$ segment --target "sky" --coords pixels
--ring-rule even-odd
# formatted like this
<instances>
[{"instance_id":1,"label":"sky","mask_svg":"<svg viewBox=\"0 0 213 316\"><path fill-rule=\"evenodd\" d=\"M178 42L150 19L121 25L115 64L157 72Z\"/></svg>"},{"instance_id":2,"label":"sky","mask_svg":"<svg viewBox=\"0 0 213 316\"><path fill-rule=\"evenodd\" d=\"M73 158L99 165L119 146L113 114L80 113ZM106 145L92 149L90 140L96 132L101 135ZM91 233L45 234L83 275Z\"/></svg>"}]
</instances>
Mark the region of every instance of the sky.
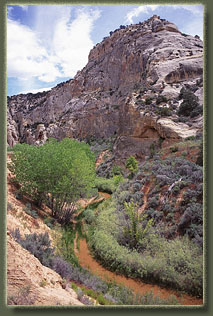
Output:
<instances>
[{"instance_id":1,"label":"sky","mask_svg":"<svg viewBox=\"0 0 213 316\"><path fill-rule=\"evenodd\" d=\"M195 36L198 35L203 39L203 5L129 5L115 4L113 5L7 5L7 95L10 96L22 93L26 93L30 92L34 93L50 89L59 83L73 78L77 72L83 68L88 62L88 55L93 46L102 41L104 37L109 36L109 32L113 31L123 25L127 25L142 22L147 19L156 14L163 18L176 24L178 28L181 32Z\"/></svg>"}]
</instances>

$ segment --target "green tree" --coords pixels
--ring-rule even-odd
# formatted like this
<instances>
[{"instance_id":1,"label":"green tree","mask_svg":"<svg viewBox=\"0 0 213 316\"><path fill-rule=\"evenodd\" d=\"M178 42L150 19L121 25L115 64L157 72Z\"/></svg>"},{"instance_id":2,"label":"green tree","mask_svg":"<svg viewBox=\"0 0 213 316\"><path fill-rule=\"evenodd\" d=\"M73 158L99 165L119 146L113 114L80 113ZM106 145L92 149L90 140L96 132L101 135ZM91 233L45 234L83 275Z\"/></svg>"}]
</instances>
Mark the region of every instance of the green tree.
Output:
<instances>
[{"instance_id":1,"label":"green tree","mask_svg":"<svg viewBox=\"0 0 213 316\"><path fill-rule=\"evenodd\" d=\"M48 205L52 210L52 214L56 219L63 224L68 223L75 210L75 203L77 199L91 194L94 185L95 173L95 158L87 144L71 139L66 138L59 142L52 139L42 146L36 146L24 144L19 144L15 146L11 160L10 169L14 175L14 181L20 184L20 191L24 194L29 194L38 205L44 203Z\"/></svg>"},{"instance_id":2,"label":"green tree","mask_svg":"<svg viewBox=\"0 0 213 316\"><path fill-rule=\"evenodd\" d=\"M145 220L147 216L146 214L140 214L138 209L137 204L131 201L132 202L125 202L124 205L125 209L125 213L128 215L127 225L124 226L123 231L124 235L127 239L130 248L141 248L144 239L148 234L152 225L153 225L153 219L149 219L146 223Z\"/></svg>"},{"instance_id":3,"label":"green tree","mask_svg":"<svg viewBox=\"0 0 213 316\"><path fill-rule=\"evenodd\" d=\"M180 92L179 99L183 99L182 103L181 103L178 111L178 115L191 116L193 112L199 105L198 101L198 97L191 91L188 89L186 89L182 88Z\"/></svg>"},{"instance_id":4,"label":"green tree","mask_svg":"<svg viewBox=\"0 0 213 316\"><path fill-rule=\"evenodd\" d=\"M133 176L138 169L138 161L132 156L131 156L127 159L126 164L126 168L129 169L130 173L129 177L133 177Z\"/></svg>"}]
</instances>

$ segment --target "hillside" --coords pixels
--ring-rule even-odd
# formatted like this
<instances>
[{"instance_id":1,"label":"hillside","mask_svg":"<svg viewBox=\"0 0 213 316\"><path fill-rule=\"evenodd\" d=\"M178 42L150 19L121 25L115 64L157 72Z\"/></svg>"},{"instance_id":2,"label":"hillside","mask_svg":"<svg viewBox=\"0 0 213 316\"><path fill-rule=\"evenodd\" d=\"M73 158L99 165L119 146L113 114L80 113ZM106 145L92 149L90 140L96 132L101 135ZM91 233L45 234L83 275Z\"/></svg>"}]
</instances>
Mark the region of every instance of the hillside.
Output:
<instances>
[{"instance_id":1,"label":"hillside","mask_svg":"<svg viewBox=\"0 0 213 316\"><path fill-rule=\"evenodd\" d=\"M88 59L88 63L73 79L58 85L47 92L8 97L8 145L12 146L18 142L42 144L50 137L61 139L67 136L86 140L115 138L114 150L117 156L123 159L133 154L143 159L147 155L152 144L166 146L182 139L199 134L202 130L202 102L203 43L199 38L180 33L175 25L157 16L154 16L148 20L138 24L125 27L121 26L91 50ZM181 88L187 89L196 96L196 101L189 113L178 112L182 98L180 94Z\"/></svg>"},{"instance_id":2,"label":"hillside","mask_svg":"<svg viewBox=\"0 0 213 316\"><path fill-rule=\"evenodd\" d=\"M11 182L11 174L8 169L7 196L8 207L7 220L7 292L9 305L47 305L51 306L56 305L84 305L77 299L77 295L72 288L67 287L66 290L63 285L63 280L59 274L45 266L41 264L39 260L33 255L22 247L18 243L13 237L12 232L18 229L20 231L22 238L26 234L42 234L46 233L50 234L51 230L48 226L44 224L43 217L49 215L40 209L39 218L35 218L25 212L26 204L32 202L28 199L21 201L16 198L17 189ZM8 163L11 161L8 155Z\"/></svg>"},{"instance_id":3,"label":"hillside","mask_svg":"<svg viewBox=\"0 0 213 316\"><path fill-rule=\"evenodd\" d=\"M173 23L155 15L146 21L128 26L121 26L90 51L87 64L74 78L60 84L46 92L22 94L8 97L7 116L8 169L8 210L7 217L8 291L9 305L88 305L202 305L203 300L203 44L199 37L182 34ZM124 280L127 288L113 281ZM154 293L146 293L145 289L154 289ZM137 282L139 297L134 289ZM100 268L101 274L96 273L96 267ZM27 292L27 300L22 300Z\"/></svg>"}]
</instances>

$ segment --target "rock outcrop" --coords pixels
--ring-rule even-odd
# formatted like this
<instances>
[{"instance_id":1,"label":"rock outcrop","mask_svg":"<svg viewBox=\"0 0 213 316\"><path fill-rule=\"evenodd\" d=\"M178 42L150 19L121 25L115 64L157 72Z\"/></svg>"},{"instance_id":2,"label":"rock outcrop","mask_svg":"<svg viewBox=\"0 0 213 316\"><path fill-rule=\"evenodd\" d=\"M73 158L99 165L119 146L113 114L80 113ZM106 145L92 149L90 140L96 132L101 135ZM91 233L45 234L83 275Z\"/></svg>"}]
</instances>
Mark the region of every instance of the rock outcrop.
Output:
<instances>
[{"instance_id":1,"label":"rock outcrop","mask_svg":"<svg viewBox=\"0 0 213 316\"><path fill-rule=\"evenodd\" d=\"M77 298L77 294L70 288L64 289L62 286L62 278L57 273L41 264L39 260L18 244L13 238L9 232L7 234L7 288L8 298L17 296L22 291L24 296L24 289L27 288L29 289L27 294L32 301L33 305L44 305L48 306L63 305L83 305Z\"/></svg>"},{"instance_id":2,"label":"rock outcrop","mask_svg":"<svg viewBox=\"0 0 213 316\"><path fill-rule=\"evenodd\" d=\"M54 241L51 235L51 230L44 222L41 216L35 219L24 211L26 202L16 199L15 195L16 191L14 187L10 182L11 177L11 173L8 169L7 176L7 201L8 205L7 216L7 297L9 305L13 305L14 298L15 298L17 305L44 305L48 306L61 305L83 305L77 298L77 294L72 290L70 286L64 286L64 281L59 274L41 264L39 260L33 255L22 247L13 237L11 232L13 232L18 229L22 238L24 238L26 234L43 234L47 232L53 245L54 245ZM8 164L10 161L10 157L8 154L7 160ZM40 215L42 215L42 210L39 210Z\"/></svg>"},{"instance_id":3,"label":"rock outcrop","mask_svg":"<svg viewBox=\"0 0 213 316\"><path fill-rule=\"evenodd\" d=\"M181 33L174 24L154 15L148 20L138 24L127 26L121 26L93 48L89 54L88 63L82 70L77 73L74 79L58 85L47 92L13 96L8 98L8 145L12 146L18 142L42 144L50 137L61 139L65 137L73 137L79 139L94 137L99 138L118 137L115 148L120 151L124 147L130 146L135 154L142 156L146 155L151 144L160 140L163 146L169 143L195 135L200 131L200 126L190 119L186 120L183 125L178 119L177 112L180 102L178 98L182 86L192 87L202 105L203 44L198 36L192 36ZM158 103L156 99L164 95L163 102ZM160 111L164 107L164 112Z\"/></svg>"}]
</instances>

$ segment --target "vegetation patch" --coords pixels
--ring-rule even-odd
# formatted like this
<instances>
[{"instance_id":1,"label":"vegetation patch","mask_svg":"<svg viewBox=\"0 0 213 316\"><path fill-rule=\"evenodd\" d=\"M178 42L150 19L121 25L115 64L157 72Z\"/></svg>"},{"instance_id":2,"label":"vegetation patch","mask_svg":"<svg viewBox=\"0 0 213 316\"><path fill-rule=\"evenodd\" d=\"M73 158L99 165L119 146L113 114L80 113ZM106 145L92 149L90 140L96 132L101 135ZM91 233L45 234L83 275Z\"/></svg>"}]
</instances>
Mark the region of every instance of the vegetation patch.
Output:
<instances>
[{"instance_id":1,"label":"vegetation patch","mask_svg":"<svg viewBox=\"0 0 213 316\"><path fill-rule=\"evenodd\" d=\"M11 232L16 241L20 243L22 246L33 254L44 264L58 273L66 282L70 282L73 289L77 292L79 300L86 305L94 305L93 301L88 298L88 294L91 297L96 298L99 304L104 305L142 305L146 301L146 305L153 304L167 305L174 304L178 304L176 300L171 297L167 300L163 300L158 297L153 297L150 295L150 300L142 296L135 297L134 293L129 289L123 286L115 284L111 282L107 282L92 274L87 270L81 267L72 265L74 264L68 262L61 257L56 255L53 248L51 248L49 237L47 233L38 235L36 234L25 235L25 239L22 239L18 230ZM33 305L33 300L28 301L28 294L24 297L22 295L17 297L9 298L9 304L18 305L22 302L24 303L20 305ZM76 283L84 286L88 290L79 289ZM45 286L44 282L39 286Z\"/></svg>"},{"instance_id":2,"label":"vegetation patch","mask_svg":"<svg viewBox=\"0 0 213 316\"><path fill-rule=\"evenodd\" d=\"M41 206L43 202L51 209L53 217L57 219L59 223L65 225L69 223L71 218L76 211L75 202L80 198L89 196L93 193L95 174L95 157L87 144L66 138L59 142L52 139L42 146L36 146L24 144L19 144L14 147L9 168L14 175L13 182L20 184L20 193L30 195L34 202Z\"/></svg>"}]
</instances>

